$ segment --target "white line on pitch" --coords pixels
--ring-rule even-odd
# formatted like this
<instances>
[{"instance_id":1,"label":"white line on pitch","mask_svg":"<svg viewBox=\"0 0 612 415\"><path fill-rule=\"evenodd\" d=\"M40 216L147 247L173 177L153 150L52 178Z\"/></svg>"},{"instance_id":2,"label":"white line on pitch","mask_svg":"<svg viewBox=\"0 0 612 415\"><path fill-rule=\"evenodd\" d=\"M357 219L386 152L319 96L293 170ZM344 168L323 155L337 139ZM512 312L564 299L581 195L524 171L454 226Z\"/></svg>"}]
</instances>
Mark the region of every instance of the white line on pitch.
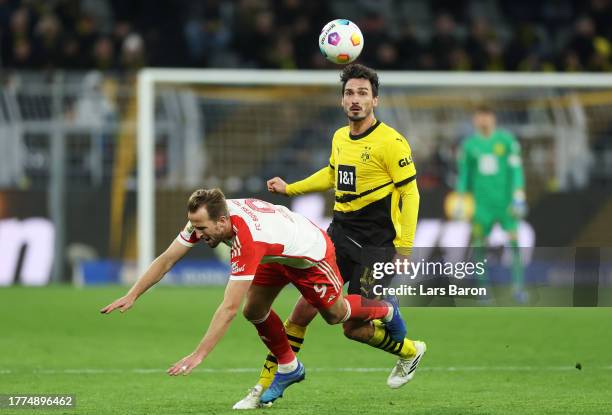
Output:
<instances>
[{"instance_id":1,"label":"white line on pitch","mask_svg":"<svg viewBox=\"0 0 612 415\"><path fill-rule=\"evenodd\" d=\"M46 375L69 374L77 375L90 374L116 374L123 373L150 374L165 373L167 369L153 368L117 369L89 368L76 368L74 369L48 369L20 370L0 369L0 375L19 374L28 373ZM576 369L572 366L466 366L432 367L425 366L418 369L421 371L444 372L491 371L569 371ZM320 372L387 372L391 369L387 367L357 368L348 367L346 368L308 368L309 371ZM210 373L256 373L261 371L257 368L198 368L195 372ZM598 366L588 367L588 369L607 370L612 370L612 366Z\"/></svg>"}]
</instances>

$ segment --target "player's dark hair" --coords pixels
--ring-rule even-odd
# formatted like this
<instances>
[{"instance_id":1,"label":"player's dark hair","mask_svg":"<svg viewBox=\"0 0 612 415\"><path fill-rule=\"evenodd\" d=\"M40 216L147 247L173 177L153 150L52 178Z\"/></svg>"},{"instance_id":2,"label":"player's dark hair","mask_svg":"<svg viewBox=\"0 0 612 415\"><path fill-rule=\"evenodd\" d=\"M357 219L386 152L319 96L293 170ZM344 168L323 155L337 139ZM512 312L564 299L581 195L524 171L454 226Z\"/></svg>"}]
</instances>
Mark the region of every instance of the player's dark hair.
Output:
<instances>
[{"instance_id":1,"label":"player's dark hair","mask_svg":"<svg viewBox=\"0 0 612 415\"><path fill-rule=\"evenodd\" d=\"M344 94L346 83L351 79L366 79L370 81L372 88L372 93L374 98L378 96L379 81L376 71L364 65L360 64L350 64L345 66L341 73L342 91L343 96Z\"/></svg>"},{"instance_id":2,"label":"player's dark hair","mask_svg":"<svg viewBox=\"0 0 612 415\"><path fill-rule=\"evenodd\" d=\"M217 188L212 189L199 189L193 192L188 201L188 213L196 213L203 205L206 209L210 220L217 221L222 216L228 216L228 211L225 196L221 190Z\"/></svg>"}]
</instances>

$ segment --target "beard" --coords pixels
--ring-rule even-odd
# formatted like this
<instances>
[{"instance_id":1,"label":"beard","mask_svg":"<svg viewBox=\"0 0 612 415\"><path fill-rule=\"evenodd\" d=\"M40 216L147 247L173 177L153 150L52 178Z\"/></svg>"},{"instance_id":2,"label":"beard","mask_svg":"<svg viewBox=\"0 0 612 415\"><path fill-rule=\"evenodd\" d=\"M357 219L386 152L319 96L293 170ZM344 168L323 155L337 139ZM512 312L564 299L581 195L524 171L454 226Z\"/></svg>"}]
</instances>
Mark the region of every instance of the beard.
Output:
<instances>
[{"instance_id":1,"label":"beard","mask_svg":"<svg viewBox=\"0 0 612 415\"><path fill-rule=\"evenodd\" d=\"M351 121L361 121L365 119L366 117L366 115L351 115L347 114L348 119Z\"/></svg>"},{"instance_id":2,"label":"beard","mask_svg":"<svg viewBox=\"0 0 612 415\"><path fill-rule=\"evenodd\" d=\"M355 114L349 109L344 111L346 115L349 120L354 122L357 121L361 121L367 118L368 114L367 111L359 112Z\"/></svg>"},{"instance_id":3,"label":"beard","mask_svg":"<svg viewBox=\"0 0 612 415\"><path fill-rule=\"evenodd\" d=\"M204 240L205 243L211 248L216 248L219 244L221 239L212 237L208 239L210 240Z\"/></svg>"}]
</instances>

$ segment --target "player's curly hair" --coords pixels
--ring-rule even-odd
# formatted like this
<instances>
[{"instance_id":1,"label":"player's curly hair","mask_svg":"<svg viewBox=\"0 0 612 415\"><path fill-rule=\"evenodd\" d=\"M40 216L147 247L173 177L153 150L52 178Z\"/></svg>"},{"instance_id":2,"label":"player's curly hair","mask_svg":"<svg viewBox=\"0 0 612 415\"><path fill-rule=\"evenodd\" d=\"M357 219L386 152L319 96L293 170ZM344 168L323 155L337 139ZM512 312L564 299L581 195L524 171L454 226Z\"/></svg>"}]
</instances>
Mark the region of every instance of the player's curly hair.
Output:
<instances>
[{"instance_id":1,"label":"player's curly hair","mask_svg":"<svg viewBox=\"0 0 612 415\"><path fill-rule=\"evenodd\" d=\"M227 216L229 215L225 197L222 191L218 188L212 189L198 189L192 193L188 201L188 213L196 213L202 206L206 207L207 212L210 220L217 221L222 216Z\"/></svg>"},{"instance_id":2,"label":"player's curly hair","mask_svg":"<svg viewBox=\"0 0 612 415\"><path fill-rule=\"evenodd\" d=\"M345 66L341 73L340 77L342 84L342 94L344 94L346 84L348 80L357 78L369 80L371 84L373 97L377 97L378 93L379 83L378 76L375 70L361 64L356 63Z\"/></svg>"}]
</instances>

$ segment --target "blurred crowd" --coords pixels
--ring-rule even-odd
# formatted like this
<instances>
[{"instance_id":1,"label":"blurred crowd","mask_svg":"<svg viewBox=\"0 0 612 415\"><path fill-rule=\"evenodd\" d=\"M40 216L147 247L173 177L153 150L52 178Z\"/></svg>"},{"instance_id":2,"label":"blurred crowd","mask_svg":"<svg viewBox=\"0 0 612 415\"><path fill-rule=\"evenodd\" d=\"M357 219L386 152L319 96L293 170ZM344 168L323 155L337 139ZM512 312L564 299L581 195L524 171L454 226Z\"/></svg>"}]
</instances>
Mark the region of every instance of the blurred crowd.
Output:
<instances>
[{"instance_id":1,"label":"blurred crowd","mask_svg":"<svg viewBox=\"0 0 612 415\"><path fill-rule=\"evenodd\" d=\"M318 52L317 39L323 25L334 18L349 18L359 25L365 36L365 47L360 61L378 69L507 71L609 71L612 67L612 0L272 0L0 0L0 69L58 69L134 70L144 66L173 67L235 67L305 69L331 67Z\"/></svg>"}]
</instances>

